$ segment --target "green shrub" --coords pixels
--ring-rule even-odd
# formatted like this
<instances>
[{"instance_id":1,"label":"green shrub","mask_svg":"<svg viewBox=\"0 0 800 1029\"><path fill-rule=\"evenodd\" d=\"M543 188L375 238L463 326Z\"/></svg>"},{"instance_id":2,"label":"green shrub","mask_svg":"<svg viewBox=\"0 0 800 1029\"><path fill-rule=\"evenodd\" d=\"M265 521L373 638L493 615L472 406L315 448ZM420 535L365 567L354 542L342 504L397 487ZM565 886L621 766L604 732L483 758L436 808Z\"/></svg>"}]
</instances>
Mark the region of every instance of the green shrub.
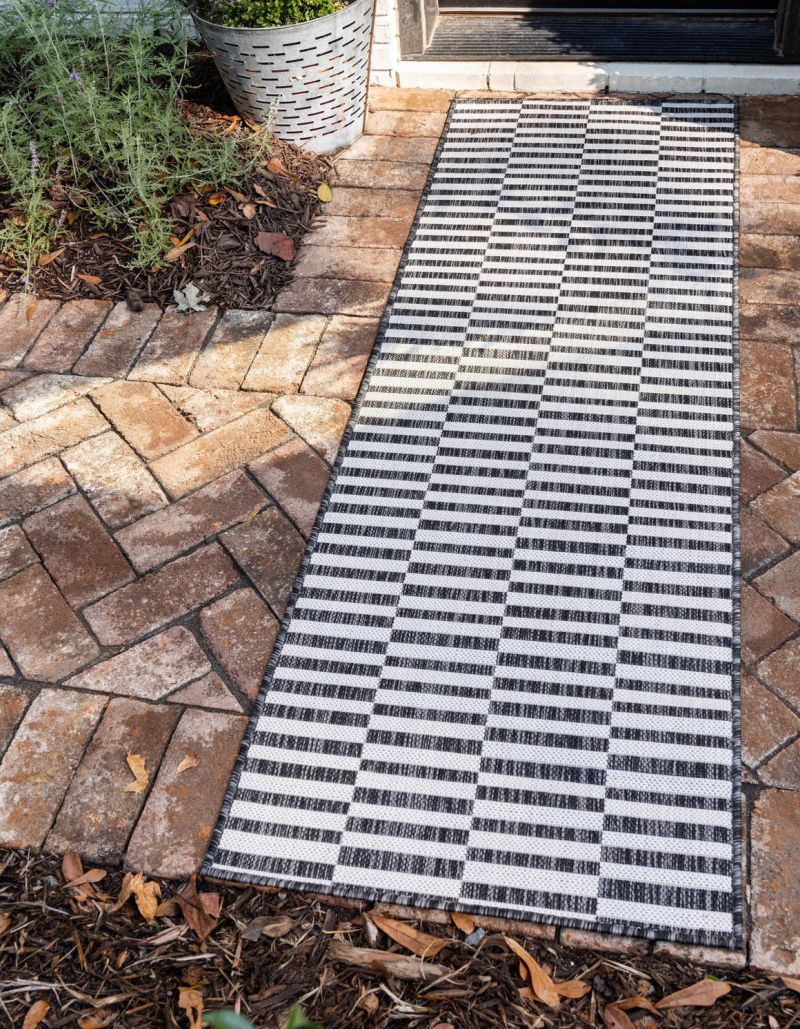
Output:
<instances>
[{"instance_id":1,"label":"green shrub","mask_svg":"<svg viewBox=\"0 0 800 1029\"><path fill-rule=\"evenodd\" d=\"M204 18L217 24L233 27L250 27L254 28L283 26L305 22L342 9L347 5L341 0L199 0L197 7L198 13Z\"/></svg>"},{"instance_id":2,"label":"green shrub","mask_svg":"<svg viewBox=\"0 0 800 1029\"><path fill-rule=\"evenodd\" d=\"M112 231L131 248L131 263L138 268L157 264L170 243L169 199L194 187L210 188L242 181L265 156L267 133L212 135L194 130L177 103L188 62L184 10L171 0L143 0L134 15L119 15L112 0L7 0L0 11L0 199L0 251L30 277L40 256L51 251L67 225L82 215L100 230Z\"/></svg>"}]
</instances>

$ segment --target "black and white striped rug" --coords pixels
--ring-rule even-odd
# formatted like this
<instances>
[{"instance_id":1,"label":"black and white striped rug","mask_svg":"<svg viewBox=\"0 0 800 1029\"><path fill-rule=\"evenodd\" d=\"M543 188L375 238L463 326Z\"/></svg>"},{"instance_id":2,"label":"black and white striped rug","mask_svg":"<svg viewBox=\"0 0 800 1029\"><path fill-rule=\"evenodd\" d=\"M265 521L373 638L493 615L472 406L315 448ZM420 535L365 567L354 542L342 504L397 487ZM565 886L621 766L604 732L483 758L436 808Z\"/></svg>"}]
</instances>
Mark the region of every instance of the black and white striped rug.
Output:
<instances>
[{"instance_id":1,"label":"black and white striped rug","mask_svg":"<svg viewBox=\"0 0 800 1029\"><path fill-rule=\"evenodd\" d=\"M205 866L216 877L399 903L504 915L614 932L727 946L740 942L735 418L736 414L736 108L728 101L519 100L454 103L372 360Z\"/></svg>"}]
</instances>

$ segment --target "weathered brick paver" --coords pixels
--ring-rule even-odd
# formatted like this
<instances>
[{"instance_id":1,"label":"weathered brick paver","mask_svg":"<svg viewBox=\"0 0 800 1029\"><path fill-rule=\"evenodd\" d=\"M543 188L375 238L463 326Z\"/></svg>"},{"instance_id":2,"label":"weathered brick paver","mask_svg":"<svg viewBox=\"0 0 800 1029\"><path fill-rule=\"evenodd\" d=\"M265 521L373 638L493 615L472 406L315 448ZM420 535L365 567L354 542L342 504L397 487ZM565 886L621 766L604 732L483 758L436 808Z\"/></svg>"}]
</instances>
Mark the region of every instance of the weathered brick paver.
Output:
<instances>
[{"instance_id":1,"label":"weathered brick paver","mask_svg":"<svg viewBox=\"0 0 800 1029\"><path fill-rule=\"evenodd\" d=\"M299 249L295 277L269 312L213 312L187 316L88 300L66 305L15 297L0 308L0 758L0 841L62 850L73 846L94 862L119 860L150 873L184 876L196 868L207 845L259 684L361 380L452 94L445 90L372 90L368 133L339 158L333 202ZM750 853L749 958L760 970L800 974L800 890L796 868L800 814L800 453L797 386L800 366L800 99L742 100L741 193L741 465L743 602L742 738L745 787L745 853ZM741 967L745 955L664 943L654 947L663 956L723 967ZM579 948L635 956L648 944L563 929L561 938ZM143 755L150 780L143 793L127 792L129 751ZM551 940L558 930L533 926L529 930Z\"/></svg>"}]
</instances>

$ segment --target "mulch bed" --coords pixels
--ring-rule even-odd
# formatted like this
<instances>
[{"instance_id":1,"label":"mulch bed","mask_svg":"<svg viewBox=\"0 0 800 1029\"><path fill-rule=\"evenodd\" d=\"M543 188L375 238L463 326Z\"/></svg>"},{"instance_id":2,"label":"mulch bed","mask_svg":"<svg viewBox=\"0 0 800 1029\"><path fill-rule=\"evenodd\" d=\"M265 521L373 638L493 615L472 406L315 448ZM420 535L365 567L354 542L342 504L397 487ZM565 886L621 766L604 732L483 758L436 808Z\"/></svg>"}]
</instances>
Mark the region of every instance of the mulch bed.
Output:
<instances>
[{"instance_id":1,"label":"mulch bed","mask_svg":"<svg viewBox=\"0 0 800 1029\"><path fill-rule=\"evenodd\" d=\"M658 1001L715 973L657 958L633 958L572 950L558 944L515 936L516 942L557 983L580 979L582 996L562 998L557 1009L534 998L520 971L522 964L511 933L474 931L468 923L441 925L408 920L398 943L396 923L376 925L362 907L296 894L206 883L185 885L174 902L181 885L81 868L79 861L5 851L0 857L0 1024L55 1027L199 1027L204 1012L233 1007L260 1029L284 1029L291 1006L298 1002L309 1019L325 1027L421 1026L430 1029L605 1026L609 1029L677 1027L786 1029L800 1023L800 996L781 981L744 973L716 972L732 988L709 1007L656 1008ZM614 1002L636 996L648 1007L616 1008ZM423 958L410 952L421 943L436 954ZM703 987L724 991L713 979Z\"/></svg>"}]
</instances>

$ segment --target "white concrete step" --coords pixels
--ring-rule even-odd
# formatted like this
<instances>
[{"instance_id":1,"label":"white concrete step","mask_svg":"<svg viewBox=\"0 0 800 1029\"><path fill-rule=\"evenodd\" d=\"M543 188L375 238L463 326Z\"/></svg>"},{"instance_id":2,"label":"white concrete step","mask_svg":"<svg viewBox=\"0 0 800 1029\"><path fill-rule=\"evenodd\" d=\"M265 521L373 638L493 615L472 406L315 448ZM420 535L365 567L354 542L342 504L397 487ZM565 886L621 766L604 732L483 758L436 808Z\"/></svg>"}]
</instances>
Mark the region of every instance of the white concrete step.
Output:
<instances>
[{"instance_id":1,"label":"white concrete step","mask_svg":"<svg viewBox=\"0 0 800 1029\"><path fill-rule=\"evenodd\" d=\"M402 87L534 92L710 93L730 95L800 95L800 64L767 65L591 61L433 61L399 61L396 84Z\"/></svg>"}]
</instances>

